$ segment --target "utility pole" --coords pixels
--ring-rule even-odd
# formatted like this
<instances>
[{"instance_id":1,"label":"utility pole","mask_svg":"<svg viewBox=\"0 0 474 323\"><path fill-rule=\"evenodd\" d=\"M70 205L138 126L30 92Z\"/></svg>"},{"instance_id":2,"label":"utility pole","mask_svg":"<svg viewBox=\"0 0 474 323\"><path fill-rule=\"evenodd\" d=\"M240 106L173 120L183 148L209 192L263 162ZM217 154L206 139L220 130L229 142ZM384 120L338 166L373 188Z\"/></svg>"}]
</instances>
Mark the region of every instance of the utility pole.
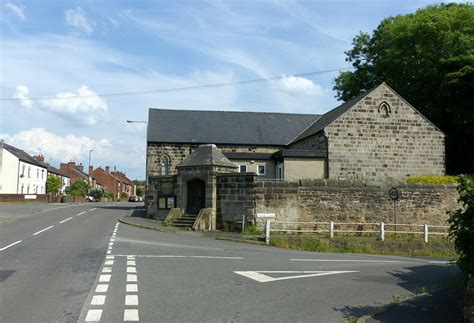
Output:
<instances>
[{"instance_id":1,"label":"utility pole","mask_svg":"<svg viewBox=\"0 0 474 323\"><path fill-rule=\"evenodd\" d=\"M92 182L91 179L91 173L90 169L91 163L91 152L95 151L93 150L89 150L88 168L88 172L89 186L93 185L90 183Z\"/></svg>"}]
</instances>

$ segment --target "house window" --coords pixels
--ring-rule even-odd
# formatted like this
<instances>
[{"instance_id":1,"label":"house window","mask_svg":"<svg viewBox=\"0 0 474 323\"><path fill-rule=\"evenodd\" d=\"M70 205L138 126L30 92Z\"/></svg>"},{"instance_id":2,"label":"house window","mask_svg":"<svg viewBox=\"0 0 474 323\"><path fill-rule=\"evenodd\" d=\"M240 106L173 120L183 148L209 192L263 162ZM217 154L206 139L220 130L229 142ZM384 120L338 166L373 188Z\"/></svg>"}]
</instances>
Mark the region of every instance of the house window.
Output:
<instances>
[{"instance_id":1,"label":"house window","mask_svg":"<svg viewBox=\"0 0 474 323\"><path fill-rule=\"evenodd\" d=\"M169 168L170 160L168 156L164 155L161 158L161 175L168 175L169 173Z\"/></svg>"},{"instance_id":2,"label":"house window","mask_svg":"<svg viewBox=\"0 0 474 323\"><path fill-rule=\"evenodd\" d=\"M266 165L257 165L257 175L261 176L265 176L266 174Z\"/></svg>"},{"instance_id":3,"label":"house window","mask_svg":"<svg viewBox=\"0 0 474 323\"><path fill-rule=\"evenodd\" d=\"M39 169L37 169L37 177L39 180Z\"/></svg>"},{"instance_id":4,"label":"house window","mask_svg":"<svg viewBox=\"0 0 474 323\"><path fill-rule=\"evenodd\" d=\"M42 170L41 177L43 180L44 178L44 170Z\"/></svg>"},{"instance_id":5,"label":"house window","mask_svg":"<svg viewBox=\"0 0 474 323\"><path fill-rule=\"evenodd\" d=\"M24 185L22 182L21 189L21 194L25 193L24 192Z\"/></svg>"},{"instance_id":6,"label":"house window","mask_svg":"<svg viewBox=\"0 0 474 323\"><path fill-rule=\"evenodd\" d=\"M279 180L283 180L284 178L284 172L283 163L279 163L278 165L277 163L276 173L277 171L276 178Z\"/></svg>"},{"instance_id":7,"label":"house window","mask_svg":"<svg viewBox=\"0 0 474 323\"><path fill-rule=\"evenodd\" d=\"M28 178L30 178L30 165L28 168Z\"/></svg>"},{"instance_id":8,"label":"house window","mask_svg":"<svg viewBox=\"0 0 474 323\"><path fill-rule=\"evenodd\" d=\"M21 177L24 177L25 171L25 165L22 165L22 172Z\"/></svg>"},{"instance_id":9,"label":"house window","mask_svg":"<svg viewBox=\"0 0 474 323\"><path fill-rule=\"evenodd\" d=\"M30 186L28 183L27 188L27 194L31 193L30 192Z\"/></svg>"},{"instance_id":10,"label":"house window","mask_svg":"<svg viewBox=\"0 0 474 323\"><path fill-rule=\"evenodd\" d=\"M246 173L247 171L247 165L241 164L243 165L239 165L239 172L242 173Z\"/></svg>"},{"instance_id":11,"label":"house window","mask_svg":"<svg viewBox=\"0 0 474 323\"><path fill-rule=\"evenodd\" d=\"M379 105L378 109L378 113L381 113L383 117L389 117L389 116L391 112L391 108L389 104L385 101L384 101Z\"/></svg>"}]
</instances>

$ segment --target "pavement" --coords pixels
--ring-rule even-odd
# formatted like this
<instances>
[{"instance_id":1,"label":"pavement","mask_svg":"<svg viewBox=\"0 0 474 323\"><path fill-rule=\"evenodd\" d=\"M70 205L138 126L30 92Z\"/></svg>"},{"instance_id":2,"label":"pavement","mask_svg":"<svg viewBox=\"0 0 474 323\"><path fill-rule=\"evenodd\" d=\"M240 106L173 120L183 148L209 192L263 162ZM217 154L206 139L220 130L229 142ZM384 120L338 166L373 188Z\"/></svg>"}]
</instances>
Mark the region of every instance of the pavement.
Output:
<instances>
[{"instance_id":1,"label":"pavement","mask_svg":"<svg viewBox=\"0 0 474 323\"><path fill-rule=\"evenodd\" d=\"M121 322L125 321L158 322L343 322L364 316L393 308L388 306L396 294L404 298L421 289L436 290L441 284L461 278L457 266L421 258L304 252L208 238L197 232L182 232L156 225L155 230L143 229L144 223L151 223L149 219L138 219L137 204L91 204L68 205L62 208L40 205L33 209L0 206L0 214L8 214L8 219L0 221L0 322ZM457 317L459 309L452 307L444 311L451 317ZM445 322L445 316L434 316L429 322ZM371 318L385 322L387 317L375 315ZM135 221L133 225L124 224L124 220Z\"/></svg>"}]
</instances>

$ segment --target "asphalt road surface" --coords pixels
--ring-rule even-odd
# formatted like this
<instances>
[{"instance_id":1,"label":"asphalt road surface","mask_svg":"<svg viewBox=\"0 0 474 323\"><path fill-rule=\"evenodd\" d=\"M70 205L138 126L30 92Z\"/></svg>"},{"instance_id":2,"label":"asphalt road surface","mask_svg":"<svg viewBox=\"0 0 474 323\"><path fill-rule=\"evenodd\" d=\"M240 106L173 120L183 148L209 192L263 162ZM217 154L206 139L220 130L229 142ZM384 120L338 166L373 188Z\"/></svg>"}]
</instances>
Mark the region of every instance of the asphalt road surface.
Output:
<instances>
[{"instance_id":1,"label":"asphalt road surface","mask_svg":"<svg viewBox=\"0 0 474 323\"><path fill-rule=\"evenodd\" d=\"M129 321L152 322L343 322L351 318L363 316L393 301L394 297L402 297L423 288L433 288L460 277L456 266L426 259L348 254L311 253L201 238L181 234L160 232L124 225L116 221L136 205L125 203L108 206L104 204L84 204L66 207L57 205L16 206L0 205L0 322L118 322Z\"/></svg>"}]
</instances>

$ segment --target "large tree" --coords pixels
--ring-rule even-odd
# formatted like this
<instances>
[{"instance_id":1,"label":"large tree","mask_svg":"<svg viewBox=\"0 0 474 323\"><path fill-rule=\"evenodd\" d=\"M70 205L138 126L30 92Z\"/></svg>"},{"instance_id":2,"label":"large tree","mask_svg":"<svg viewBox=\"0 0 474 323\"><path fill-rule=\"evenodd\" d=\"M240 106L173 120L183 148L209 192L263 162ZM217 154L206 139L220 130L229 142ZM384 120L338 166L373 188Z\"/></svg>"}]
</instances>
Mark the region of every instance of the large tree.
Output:
<instances>
[{"instance_id":1,"label":"large tree","mask_svg":"<svg viewBox=\"0 0 474 323\"><path fill-rule=\"evenodd\" d=\"M447 173L474 173L474 167L474 28L474 6L470 4L442 4L421 9L412 14L401 15L384 19L371 35L361 32L353 39L352 48L346 52L346 60L352 63L354 70L343 72L335 79L335 89L339 99L346 101L375 86L384 81L392 87L409 102L446 133Z\"/></svg>"}]
</instances>

